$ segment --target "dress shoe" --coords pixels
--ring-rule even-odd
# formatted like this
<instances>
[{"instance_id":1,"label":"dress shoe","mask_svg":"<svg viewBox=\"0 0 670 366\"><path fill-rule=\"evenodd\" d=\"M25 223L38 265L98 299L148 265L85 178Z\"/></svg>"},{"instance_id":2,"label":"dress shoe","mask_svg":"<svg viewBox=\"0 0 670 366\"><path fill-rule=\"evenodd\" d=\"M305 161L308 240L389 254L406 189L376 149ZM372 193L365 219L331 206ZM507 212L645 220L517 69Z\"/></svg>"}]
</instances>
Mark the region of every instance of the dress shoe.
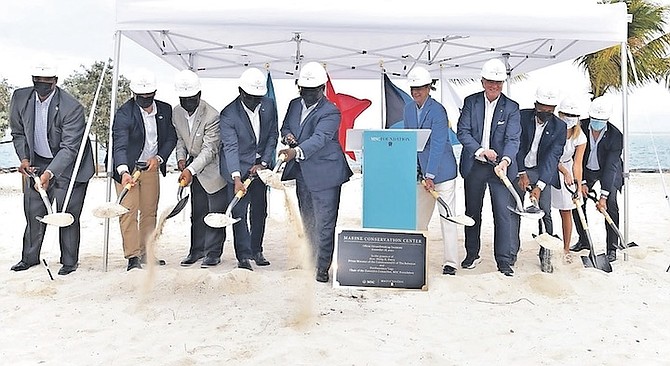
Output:
<instances>
[{"instance_id":1,"label":"dress shoe","mask_svg":"<svg viewBox=\"0 0 670 366\"><path fill-rule=\"evenodd\" d=\"M77 270L78 266L78 264L76 264L72 266L67 265L63 265L58 272L58 275L67 275Z\"/></svg>"},{"instance_id":2,"label":"dress shoe","mask_svg":"<svg viewBox=\"0 0 670 366\"><path fill-rule=\"evenodd\" d=\"M504 275L508 277L513 277L514 272L512 268L510 267L504 267L499 269L499 271Z\"/></svg>"},{"instance_id":3,"label":"dress shoe","mask_svg":"<svg viewBox=\"0 0 670 366\"><path fill-rule=\"evenodd\" d=\"M616 252L614 249L613 251L609 251L607 255L607 258L609 262L612 262L616 261L617 257ZM625 258L624 259L625 261Z\"/></svg>"},{"instance_id":4,"label":"dress shoe","mask_svg":"<svg viewBox=\"0 0 670 366\"><path fill-rule=\"evenodd\" d=\"M474 269L480 262L481 264L481 259L478 255L477 257L472 257L474 258L467 257L462 261L461 266L462 268L467 269Z\"/></svg>"},{"instance_id":5,"label":"dress shoe","mask_svg":"<svg viewBox=\"0 0 670 366\"><path fill-rule=\"evenodd\" d=\"M456 268L453 267L449 265L444 265L442 274L445 275L455 275L456 273Z\"/></svg>"},{"instance_id":6,"label":"dress shoe","mask_svg":"<svg viewBox=\"0 0 670 366\"><path fill-rule=\"evenodd\" d=\"M128 262L127 271L129 271L133 269L142 269L142 266L139 257L130 257L129 259L128 257Z\"/></svg>"},{"instance_id":7,"label":"dress shoe","mask_svg":"<svg viewBox=\"0 0 670 366\"><path fill-rule=\"evenodd\" d=\"M161 266L166 265L166 261L162 259L156 259L155 264ZM147 264L147 258L146 254L145 254L140 257L140 263L143 264Z\"/></svg>"},{"instance_id":8,"label":"dress shoe","mask_svg":"<svg viewBox=\"0 0 670 366\"><path fill-rule=\"evenodd\" d=\"M584 242L578 241L576 244L571 247L570 246L570 251L577 252L584 250L590 250L590 246L589 244Z\"/></svg>"},{"instance_id":9,"label":"dress shoe","mask_svg":"<svg viewBox=\"0 0 670 366\"><path fill-rule=\"evenodd\" d=\"M190 254L180 262L180 265L184 267L187 267L192 265L205 256L202 255L198 255Z\"/></svg>"},{"instance_id":10,"label":"dress shoe","mask_svg":"<svg viewBox=\"0 0 670 366\"><path fill-rule=\"evenodd\" d=\"M318 269L317 272L316 277L316 281L319 282L325 283L329 281L329 277L328 270L322 269Z\"/></svg>"},{"instance_id":11,"label":"dress shoe","mask_svg":"<svg viewBox=\"0 0 670 366\"><path fill-rule=\"evenodd\" d=\"M266 266L270 265L270 263L264 256L262 252L259 252L253 256L253 259L257 266Z\"/></svg>"},{"instance_id":12,"label":"dress shoe","mask_svg":"<svg viewBox=\"0 0 670 366\"><path fill-rule=\"evenodd\" d=\"M249 259L243 259L238 261L238 268L241 268L253 271L251 264Z\"/></svg>"},{"instance_id":13,"label":"dress shoe","mask_svg":"<svg viewBox=\"0 0 670 366\"><path fill-rule=\"evenodd\" d=\"M12 271L23 271L28 269L38 264L38 263L33 264L29 264L25 262L21 261L19 262L13 266L11 268Z\"/></svg>"},{"instance_id":14,"label":"dress shoe","mask_svg":"<svg viewBox=\"0 0 670 366\"><path fill-rule=\"evenodd\" d=\"M216 266L221 263L221 259L217 257L210 257L208 256L204 258L201 264L201 268L207 268Z\"/></svg>"}]
</instances>

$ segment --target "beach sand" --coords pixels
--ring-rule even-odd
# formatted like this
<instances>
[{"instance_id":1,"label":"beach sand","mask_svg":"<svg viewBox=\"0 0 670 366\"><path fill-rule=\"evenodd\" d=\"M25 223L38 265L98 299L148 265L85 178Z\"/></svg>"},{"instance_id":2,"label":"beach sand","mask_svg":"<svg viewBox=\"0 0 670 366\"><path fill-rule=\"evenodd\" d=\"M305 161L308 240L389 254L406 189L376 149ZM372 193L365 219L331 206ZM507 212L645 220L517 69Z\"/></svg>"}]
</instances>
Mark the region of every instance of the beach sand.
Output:
<instances>
[{"instance_id":1,"label":"beach sand","mask_svg":"<svg viewBox=\"0 0 670 366\"><path fill-rule=\"evenodd\" d=\"M540 273L536 245L530 236L537 224L522 220L522 249L512 279L497 273L492 251L492 218L487 197L483 217L481 263L475 270L459 269L456 276L442 276L442 252L438 216L434 215L428 231L428 291L338 288L315 282L313 271L298 269L301 238L296 235L296 226L289 222L283 191L272 191L264 248L271 267L255 267L253 272L237 269L230 232L224 247L222 264L215 268L179 267L180 260L187 254L190 234L189 207L166 223L155 249L158 257L167 260L167 266L126 272L117 220L110 221L109 269L103 272L103 220L93 217L92 210L105 200L105 179L91 180L82 217L80 267L75 273L50 280L42 265L17 273L8 270L20 257L24 221L19 173L0 174L0 213L3 235L0 245L0 363L7 365L118 365L132 363L146 365L495 365L618 365L627 364L662 365L670 363L670 273L665 272L670 262L670 209L658 174L633 174L631 179L630 238L645 249L625 262L620 254L611 274L583 267L578 259L568 266L555 258L555 273ZM343 187L339 228L360 229L361 177L357 175ZM177 175L173 173L162 179L159 212L176 203ZM55 231L49 230L42 251L54 274L60 267ZM604 222L591 205L589 213L594 240L604 246ZM458 180L458 203L463 213L462 181ZM559 212L553 212L555 226L560 228ZM459 240L462 245L463 231L459 229Z\"/></svg>"}]
</instances>

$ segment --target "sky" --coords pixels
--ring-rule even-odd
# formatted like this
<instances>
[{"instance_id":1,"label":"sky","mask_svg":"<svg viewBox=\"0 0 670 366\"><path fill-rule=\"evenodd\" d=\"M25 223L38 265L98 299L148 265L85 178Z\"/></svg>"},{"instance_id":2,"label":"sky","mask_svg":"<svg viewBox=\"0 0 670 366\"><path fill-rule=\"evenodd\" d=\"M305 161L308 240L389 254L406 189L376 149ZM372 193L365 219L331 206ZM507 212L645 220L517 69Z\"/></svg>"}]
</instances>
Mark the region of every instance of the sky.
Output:
<instances>
[{"instance_id":1,"label":"sky","mask_svg":"<svg viewBox=\"0 0 670 366\"><path fill-rule=\"evenodd\" d=\"M5 1L0 16L0 48L4 53L0 60L0 78L5 78L13 85L19 87L31 85L30 69L41 58L48 58L57 64L61 81L83 65L89 66L95 61L107 59L113 57L115 18L115 0L33 0L29 1ZM633 91L629 96L629 124L631 133L670 133L669 113L667 107L670 103L670 92L662 85L653 84ZM535 89L540 85L550 84L560 89L564 93L585 93L588 89L588 81L583 73L570 62L566 62L529 73L526 80L511 85L511 96L525 109L533 106ZM158 85L157 98L172 104L179 102L171 83L177 70L126 38L122 38L120 72L128 77L138 67L150 68L156 73ZM381 124L381 96L379 81L355 81L333 80L335 91L371 100L373 105L356 120L356 128L379 128ZM236 80L203 79L203 98L217 109L225 107L237 94ZM298 94L291 80L276 80L275 85L281 117L289 101ZM456 91L461 98L482 89L478 82L462 86L456 86ZM615 115L611 121L621 126L620 116L621 95L610 95L615 105ZM408 87L403 79L392 79L398 86L407 91ZM448 113L455 114L455 107L446 105ZM432 95L439 100L439 91ZM670 4L670 0L664 0L660 3Z\"/></svg>"}]
</instances>

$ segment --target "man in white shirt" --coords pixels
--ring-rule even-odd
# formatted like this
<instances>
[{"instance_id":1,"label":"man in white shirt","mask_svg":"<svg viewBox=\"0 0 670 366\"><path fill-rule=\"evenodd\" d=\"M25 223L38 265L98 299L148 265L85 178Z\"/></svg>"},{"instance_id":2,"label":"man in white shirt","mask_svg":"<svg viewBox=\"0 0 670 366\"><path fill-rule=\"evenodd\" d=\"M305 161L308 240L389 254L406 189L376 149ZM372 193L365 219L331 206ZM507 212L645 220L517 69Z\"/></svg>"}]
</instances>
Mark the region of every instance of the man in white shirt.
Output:
<instances>
[{"instance_id":1,"label":"man in white shirt","mask_svg":"<svg viewBox=\"0 0 670 366\"><path fill-rule=\"evenodd\" d=\"M147 70L138 70L131 80L130 87L135 96L122 105L117 111L112 125L113 149L112 155L117 194L120 193L126 184L134 185L123 200L123 205L130 210L119 218L123 241L124 255L128 262L127 270L142 268L141 264L146 262L146 244L155 228L160 187L159 182L159 172L166 176L166 162L176 145L177 137L172 121L172 108L169 104L155 99L156 87L154 74ZM133 182L131 172L136 169L143 170L138 180ZM166 264L161 259L158 264Z\"/></svg>"},{"instance_id":2,"label":"man in white shirt","mask_svg":"<svg viewBox=\"0 0 670 366\"><path fill-rule=\"evenodd\" d=\"M230 197L241 191L247 191L232 211L234 217L241 220L233 225L234 245L239 268L252 270L250 259L260 266L265 266L271 263L264 257L262 244L267 214L267 187L257 176L256 172L261 169L267 169L273 161L279 134L276 108L272 99L264 96L267 91L265 74L257 68L249 68L240 76L238 89L240 96L223 109L220 115L221 159L220 166L221 174L229 183L228 193ZM243 183L248 178L254 179L246 189ZM249 209L251 228L247 224L247 209Z\"/></svg>"}]
</instances>

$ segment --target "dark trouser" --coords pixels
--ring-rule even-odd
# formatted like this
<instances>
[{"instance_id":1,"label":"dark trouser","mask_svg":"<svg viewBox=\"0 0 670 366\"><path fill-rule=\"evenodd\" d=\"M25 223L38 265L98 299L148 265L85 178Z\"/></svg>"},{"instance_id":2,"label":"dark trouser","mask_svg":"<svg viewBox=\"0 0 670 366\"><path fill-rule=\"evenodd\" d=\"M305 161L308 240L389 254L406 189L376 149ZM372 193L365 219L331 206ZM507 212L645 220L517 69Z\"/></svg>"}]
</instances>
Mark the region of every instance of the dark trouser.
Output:
<instances>
[{"instance_id":1,"label":"dark trouser","mask_svg":"<svg viewBox=\"0 0 670 366\"><path fill-rule=\"evenodd\" d=\"M553 225L551 215L551 185L547 184L540 194L540 198L538 203L540 208L545 214L541 220L545 229L539 228L539 234L545 232L549 234L553 234ZM514 262L520 248L520 239L519 235L520 229L520 223L521 219L519 215L513 214L511 216L512 223L511 246L511 251L512 261ZM533 186L538 182L539 176L537 169L527 169L526 173L530 181ZM525 196L525 192L521 190L518 184L519 180L518 178L514 180L513 185L520 197L523 204ZM543 251L542 246L539 251Z\"/></svg>"},{"instance_id":2,"label":"dark trouser","mask_svg":"<svg viewBox=\"0 0 670 366\"><path fill-rule=\"evenodd\" d=\"M47 214L47 210L39 194L34 187L34 181L30 179L24 179L24 211L26 219L26 226L23 239L22 261L29 264L37 264L40 260L40 253L46 225L35 219L36 215L42 217ZM65 211L73 215L74 221L71 225L59 229L60 243L60 263L69 266L77 265L80 242L80 218L87 189L88 182L75 182L68 205ZM47 192L50 202L55 198L57 210L61 212L69 183L69 179L55 176L50 182ZM36 157L32 165L39 168L39 174L45 171L51 159Z\"/></svg>"},{"instance_id":3,"label":"dark trouser","mask_svg":"<svg viewBox=\"0 0 670 366\"><path fill-rule=\"evenodd\" d=\"M316 258L316 265L319 270L329 270L333 257L335 237L335 227L337 221L341 190L340 186L318 191L310 191L305 183L301 172L296 177L296 187L298 202L304 228L310 243L313 253Z\"/></svg>"},{"instance_id":4,"label":"dark trouser","mask_svg":"<svg viewBox=\"0 0 670 366\"><path fill-rule=\"evenodd\" d=\"M511 259L511 211L506 207L513 204L510 193L494 172L492 166L476 161L468 175L464 180L465 202L465 214L475 220L474 226L465 226L465 240L466 258L478 258L481 245L480 241L483 200L487 184L490 192L494 219L494 254L498 269L509 268Z\"/></svg>"},{"instance_id":5,"label":"dark trouser","mask_svg":"<svg viewBox=\"0 0 670 366\"><path fill-rule=\"evenodd\" d=\"M610 215L617 228L619 227L619 211L617 199L618 190L611 191L606 201L607 208L606 212ZM616 245L619 240L619 238L614 229L606 222L605 225L606 229L607 251L611 252L616 250ZM588 243L586 233L582 226L576 209L572 210L575 225L579 236L579 243ZM586 202L589 199L583 199L584 203L582 207L585 219L587 219L586 212ZM587 187L591 190L596 181L587 180ZM586 171L585 176L586 178Z\"/></svg>"},{"instance_id":6,"label":"dark trouser","mask_svg":"<svg viewBox=\"0 0 670 366\"><path fill-rule=\"evenodd\" d=\"M254 179L248 188L246 196L249 196L249 217L250 237L252 254L255 255L263 252L263 241L267 215L267 187L261 179Z\"/></svg>"},{"instance_id":7,"label":"dark trouser","mask_svg":"<svg viewBox=\"0 0 670 366\"><path fill-rule=\"evenodd\" d=\"M228 202L227 188L223 188L216 192L211 194L207 193L199 182L198 176L194 176L191 185L191 243L189 255L198 257L201 255L214 258L219 258L222 254L223 246L226 236L225 228L212 228L205 224L204 217L209 213L224 213Z\"/></svg>"},{"instance_id":8,"label":"dark trouser","mask_svg":"<svg viewBox=\"0 0 670 366\"><path fill-rule=\"evenodd\" d=\"M234 245L236 257L238 261L245 259L252 259L251 241L248 223L247 222L247 213L250 201L249 192L242 197L232 210L232 217L241 219L233 225ZM234 185L229 183L228 186L228 195L232 200L235 194Z\"/></svg>"}]
</instances>

